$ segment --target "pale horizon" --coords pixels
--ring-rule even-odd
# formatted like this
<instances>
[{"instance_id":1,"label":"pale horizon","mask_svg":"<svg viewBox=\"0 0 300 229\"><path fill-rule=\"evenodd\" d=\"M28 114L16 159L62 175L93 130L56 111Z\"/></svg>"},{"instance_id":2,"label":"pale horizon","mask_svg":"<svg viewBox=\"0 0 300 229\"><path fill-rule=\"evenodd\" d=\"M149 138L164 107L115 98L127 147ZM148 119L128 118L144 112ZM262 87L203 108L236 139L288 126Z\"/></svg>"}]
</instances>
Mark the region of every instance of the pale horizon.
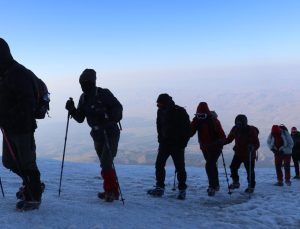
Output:
<instances>
[{"instance_id":1,"label":"pale horizon","mask_svg":"<svg viewBox=\"0 0 300 229\"><path fill-rule=\"evenodd\" d=\"M295 0L284 2L278 0L230 1L136 1L132 0L126 1L53 1L47 0L42 3L33 0L16 2L6 0L1 1L0 28L0 36L8 42L13 56L17 61L32 71L46 82L51 94L50 117L40 121L36 136L38 147L38 156L50 158L60 158L67 113L64 107L67 99L72 96L77 103L81 91L78 79L84 68L94 68L97 73L97 86L109 88L124 106L123 129L117 161L121 163L153 163L157 148L155 124L156 112L156 98L161 93L169 93L178 105L185 107L192 120L198 102L206 101L211 109L217 112L227 135L236 115L242 112L248 116L249 124L257 126L260 130L262 165L271 165L273 155L266 147L265 141L272 124L285 123L289 129L293 126L300 128L299 116L300 110L299 93L300 77L300 45L299 14L300 2ZM80 126L72 120L68 145L75 153L69 152L66 160L91 161L96 158L86 122ZM201 164L202 156L195 137L189 143L187 162L192 164L197 157L197 164ZM223 149L229 161L232 156L232 145ZM76 133L72 132L72 127L76 129Z\"/></svg>"}]
</instances>

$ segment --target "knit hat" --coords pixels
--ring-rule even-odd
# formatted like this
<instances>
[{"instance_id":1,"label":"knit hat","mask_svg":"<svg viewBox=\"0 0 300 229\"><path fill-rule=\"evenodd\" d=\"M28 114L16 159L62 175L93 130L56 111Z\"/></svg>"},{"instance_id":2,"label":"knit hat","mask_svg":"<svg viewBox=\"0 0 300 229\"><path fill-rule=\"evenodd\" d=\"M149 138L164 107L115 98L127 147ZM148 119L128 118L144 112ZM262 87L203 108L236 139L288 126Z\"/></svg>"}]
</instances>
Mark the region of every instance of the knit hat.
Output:
<instances>
[{"instance_id":1,"label":"knit hat","mask_svg":"<svg viewBox=\"0 0 300 229\"><path fill-rule=\"evenodd\" d=\"M297 132L297 128L296 127L292 127L291 129L291 133Z\"/></svg>"},{"instance_id":2,"label":"knit hat","mask_svg":"<svg viewBox=\"0 0 300 229\"><path fill-rule=\"evenodd\" d=\"M281 132L281 128L277 125L273 125L272 128L271 133L274 134L280 134Z\"/></svg>"},{"instance_id":3,"label":"knit hat","mask_svg":"<svg viewBox=\"0 0 300 229\"><path fill-rule=\"evenodd\" d=\"M164 94L160 94L157 99L157 103L163 104L166 105L170 103L171 100L172 102L172 97L167 94L168 93L162 93Z\"/></svg>"},{"instance_id":4,"label":"knit hat","mask_svg":"<svg viewBox=\"0 0 300 229\"><path fill-rule=\"evenodd\" d=\"M80 83L85 82L96 82L96 71L93 69L85 69L80 76L79 81Z\"/></svg>"},{"instance_id":5,"label":"knit hat","mask_svg":"<svg viewBox=\"0 0 300 229\"><path fill-rule=\"evenodd\" d=\"M204 113L208 115L212 114L211 113L210 108L209 110L208 106L206 102L200 102L197 108L197 113Z\"/></svg>"}]
</instances>

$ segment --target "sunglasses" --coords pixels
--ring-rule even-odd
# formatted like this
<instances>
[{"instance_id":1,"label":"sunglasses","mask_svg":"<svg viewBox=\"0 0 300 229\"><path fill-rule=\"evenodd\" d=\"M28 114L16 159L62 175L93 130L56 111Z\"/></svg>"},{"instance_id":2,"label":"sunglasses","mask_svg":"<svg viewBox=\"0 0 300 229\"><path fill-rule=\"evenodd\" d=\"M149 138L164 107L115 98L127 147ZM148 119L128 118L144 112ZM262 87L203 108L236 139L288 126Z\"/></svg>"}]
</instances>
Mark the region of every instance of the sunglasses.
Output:
<instances>
[{"instance_id":1,"label":"sunglasses","mask_svg":"<svg viewBox=\"0 0 300 229\"><path fill-rule=\"evenodd\" d=\"M206 119L208 115L205 113L196 113L195 116L197 119Z\"/></svg>"}]
</instances>

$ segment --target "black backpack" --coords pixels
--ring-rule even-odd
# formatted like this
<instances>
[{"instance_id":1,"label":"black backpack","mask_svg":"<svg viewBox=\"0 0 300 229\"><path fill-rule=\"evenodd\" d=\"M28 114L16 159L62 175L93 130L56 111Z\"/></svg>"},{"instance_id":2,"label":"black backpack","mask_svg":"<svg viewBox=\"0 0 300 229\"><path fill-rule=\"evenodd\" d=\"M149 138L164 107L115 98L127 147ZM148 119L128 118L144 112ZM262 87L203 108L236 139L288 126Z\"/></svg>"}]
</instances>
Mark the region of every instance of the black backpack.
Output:
<instances>
[{"instance_id":1,"label":"black backpack","mask_svg":"<svg viewBox=\"0 0 300 229\"><path fill-rule=\"evenodd\" d=\"M48 113L48 112L50 109L49 102L50 104L50 94L46 85L40 78L36 77L34 79L35 91L35 95L37 103L35 114L35 118L38 119L44 119L46 115L46 114L50 117Z\"/></svg>"},{"instance_id":2,"label":"black backpack","mask_svg":"<svg viewBox=\"0 0 300 229\"><path fill-rule=\"evenodd\" d=\"M187 143L190 138L191 134L191 129L189 116L185 109L186 108L181 107L177 105L175 105L175 109L176 109L178 113L180 118L178 120L177 125L181 126L180 127L180 130L183 140Z\"/></svg>"}]
</instances>

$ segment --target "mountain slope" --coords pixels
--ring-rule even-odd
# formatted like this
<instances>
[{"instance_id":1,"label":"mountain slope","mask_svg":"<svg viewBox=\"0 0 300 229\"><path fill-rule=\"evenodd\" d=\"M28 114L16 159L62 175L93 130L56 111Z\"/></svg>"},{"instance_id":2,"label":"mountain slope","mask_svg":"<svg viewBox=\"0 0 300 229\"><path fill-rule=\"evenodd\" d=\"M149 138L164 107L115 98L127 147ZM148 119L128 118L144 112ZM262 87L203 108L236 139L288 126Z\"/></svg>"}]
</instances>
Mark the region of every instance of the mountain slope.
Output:
<instances>
[{"instance_id":1,"label":"mountain slope","mask_svg":"<svg viewBox=\"0 0 300 229\"><path fill-rule=\"evenodd\" d=\"M67 162L64 167L61 198L58 197L58 187L61 162L41 160L39 164L43 181L47 184L40 209L36 211L19 213L14 208L16 202L15 193L21 182L12 174L2 168L0 170L6 197L0 199L0 228L106 228L116 229L121 228L151 228L155 229L160 228L259 228L300 228L299 216L300 206L299 192L300 186L300 181L294 181L291 187L274 187L275 178L274 169L257 169L257 188L250 199L243 191L246 187L244 168L241 168L241 189L234 192L230 197L227 193L227 186L223 168L219 169L220 174L221 190L213 197L208 197L206 193L207 181L205 170L201 168L187 167L188 182L187 200L181 201L176 199L176 193L172 189L174 171L173 167L167 167L166 194L161 198L153 198L146 195L146 190L152 187L154 183L154 166L138 166L116 165L122 190L125 200L124 207L120 200L113 203L107 203L97 199L96 194L101 188L102 182L99 177L99 168L97 163L84 164Z\"/></svg>"}]
</instances>

